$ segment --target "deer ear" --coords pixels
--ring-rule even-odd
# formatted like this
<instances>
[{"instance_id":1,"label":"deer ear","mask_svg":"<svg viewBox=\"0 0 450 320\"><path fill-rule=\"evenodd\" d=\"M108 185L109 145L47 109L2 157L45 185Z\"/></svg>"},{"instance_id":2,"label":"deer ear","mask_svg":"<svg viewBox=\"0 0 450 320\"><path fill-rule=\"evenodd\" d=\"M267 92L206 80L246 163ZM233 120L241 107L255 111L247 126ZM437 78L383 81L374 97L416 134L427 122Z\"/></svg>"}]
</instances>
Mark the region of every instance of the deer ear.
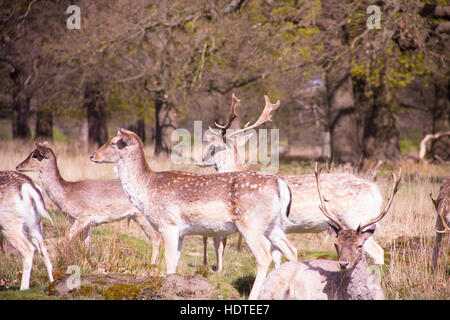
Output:
<instances>
[{"instance_id":1,"label":"deer ear","mask_svg":"<svg viewBox=\"0 0 450 320\"><path fill-rule=\"evenodd\" d=\"M123 147L133 144L134 141L133 136L133 132L127 130L122 128L121 127L118 131L117 136L121 137L122 139L125 144Z\"/></svg>"},{"instance_id":2,"label":"deer ear","mask_svg":"<svg viewBox=\"0 0 450 320\"><path fill-rule=\"evenodd\" d=\"M362 231L359 225L357 229L358 234L363 235L365 239L366 239L373 235L376 229L376 225L375 224L368 227L367 227L363 230Z\"/></svg>"},{"instance_id":3,"label":"deer ear","mask_svg":"<svg viewBox=\"0 0 450 320\"><path fill-rule=\"evenodd\" d=\"M37 150L45 159L49 159L50 157L50 148L49 150L47 146L46 148L46 144L38 143L40 142L35 142L35 146Z\"/></svg>"}]
</instances>

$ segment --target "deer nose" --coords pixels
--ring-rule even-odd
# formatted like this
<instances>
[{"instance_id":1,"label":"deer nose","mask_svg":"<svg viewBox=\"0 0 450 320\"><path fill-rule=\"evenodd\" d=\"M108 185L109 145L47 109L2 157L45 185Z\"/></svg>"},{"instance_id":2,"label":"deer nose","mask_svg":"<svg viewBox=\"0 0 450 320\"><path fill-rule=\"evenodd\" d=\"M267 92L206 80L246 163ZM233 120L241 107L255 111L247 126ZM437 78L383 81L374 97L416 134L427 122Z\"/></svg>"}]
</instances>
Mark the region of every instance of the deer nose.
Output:
<instances>
[{"instance_id":1,"label":"deer nose","mask_svg":"<svg viewBox=\"0 0 450 320\"><path fill-rule=\"evenodd\" d=\"M343 270L347 269L347 268L349 264L349 262L343 261L339 261L338 265L341 270Z\"/></svg>"}]
</instances>

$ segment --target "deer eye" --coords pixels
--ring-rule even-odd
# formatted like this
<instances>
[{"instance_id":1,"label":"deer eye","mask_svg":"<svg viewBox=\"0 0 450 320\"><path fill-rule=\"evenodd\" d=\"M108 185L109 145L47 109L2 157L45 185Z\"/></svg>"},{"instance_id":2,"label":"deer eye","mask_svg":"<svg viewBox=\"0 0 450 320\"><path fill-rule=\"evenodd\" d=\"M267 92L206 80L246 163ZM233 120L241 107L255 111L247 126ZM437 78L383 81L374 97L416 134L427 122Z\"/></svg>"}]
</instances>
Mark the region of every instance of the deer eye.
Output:
<instances>
[{"instance_id":1,"label":"deer eye","mask_svg":"<svg viewBox=\"0 0 450 320\"><path fill-rule=\"evenodd\" d=\"M32 156L32 158L39 159L37 160L42 160L44 157L41 153L37 152L34 152Z\"/></svg>"}]
</instances>

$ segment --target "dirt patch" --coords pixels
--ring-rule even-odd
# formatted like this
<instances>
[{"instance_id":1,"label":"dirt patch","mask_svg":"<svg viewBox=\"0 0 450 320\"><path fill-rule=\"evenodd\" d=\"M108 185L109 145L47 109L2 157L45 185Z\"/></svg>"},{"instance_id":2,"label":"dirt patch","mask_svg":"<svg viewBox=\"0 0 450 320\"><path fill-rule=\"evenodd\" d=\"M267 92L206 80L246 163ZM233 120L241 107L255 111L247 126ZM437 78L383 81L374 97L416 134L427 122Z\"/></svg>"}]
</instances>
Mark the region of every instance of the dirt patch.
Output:
<instances>
[{"instance_id":1,"label":"dirt patch","mask_svg":"<svg viewBox=\"0 0 450 320\"><path fill-rule=\"evenodd\" d=\"M201 299L209 300L218 298L218 288L210 284L204 277L198 276L184 276L176 274L172 274L165 277L146 277L121 274L106 274L82 276L80 280L80 285L78 289L69 289L71 281L70 276L64 274L49 285L47 289L47 293L52 296L56 296L63 299L100 299L123 300L161 300L184 299L194 300Z\"/></svg>"}]
</instances>

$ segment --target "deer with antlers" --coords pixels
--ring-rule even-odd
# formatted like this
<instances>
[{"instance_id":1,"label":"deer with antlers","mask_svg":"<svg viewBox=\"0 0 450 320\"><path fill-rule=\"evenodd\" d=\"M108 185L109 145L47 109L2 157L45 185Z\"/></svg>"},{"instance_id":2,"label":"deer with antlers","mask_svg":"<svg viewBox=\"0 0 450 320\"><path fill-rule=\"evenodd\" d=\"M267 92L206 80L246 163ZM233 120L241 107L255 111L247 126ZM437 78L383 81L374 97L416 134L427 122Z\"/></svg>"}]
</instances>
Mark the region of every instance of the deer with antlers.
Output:
<instances>
[{"instance_id":1,"label":"deer with antlers","mask_svg":"<svg viewBox=\"0 0 450 320\"><path fill-rule=\"evenodd\" d=\"M363 245L372 235L375 231L376 225L388 212L398 188L401 177L401 170L398 175L393 174L393 185L387 202L384 208L378 216L354 229L348 229L341 222L327 207L327 201L322 194L316 162L315 173L318 195L320 199L319 209L328 220L328 224L336 233L335 245L338 256L338 262L330 260L319 259L305 262L289 262L282 265L271 272L266 279L258 299L266 299L289 300L295 299L308 300L378 300L385 298L378 278L369 269L367 261L362 249Z\"/></svg>"},{"instance_id":2,"label":"deer with antlers","mask_svg":"<svg viewBox=\"0 0 450 320\"><path fill-rule=\"evenodd\" d=\"M287 219L291 198L291 194L287 183L275 175L252 171L221 173L204 175L175 171L156 172L151 169L145 159L142 142L136 133L120 128L116 135L91 155L91 160L98 163L116 163L114 170L127 197L145 216L154 228L161 233L164 243L167 274L175 273L185 235L199 235L217 237L225 236L237 232L241 233L257 262L257 271L249 299L256 299L261 285L265 278L271 262L270 247L278 248L291 262L297 260L297 250L289 241L281 227L282 221Z\"/></svg>"},{"instance_id":3,"label":"deer with antlers","mask_svg":"<svg viewBox=\"0 0 450 320\"><path fill-rule=\"evenodd\" d=\"M356 229L357 226L377 217L382 204L382 198L378 186L372 182L347 173L331 173L322 175L324 190L329 201L329 207L339 219L346 228ZM246 142L250 136L242 136L246 131L253 129L266 122L271 121L271 113L279 107L280 102L272 104L267 96L265 96L265 107L258 120L251 126L247 123L245 127L236 131L228 132L232 122L238 117L236 110L239 100L233 94L233 101L230 111L227 124L223 126L216 124L220 131L209 128L223 139L214 139L208 146L203 158L202 166L214 166L218 172L243 171L245 169L237 152L238 145ZM283 230L287 233L315 233L329 229L328 220L318 208L320 201L317 194L314 174L306 175L282 176L289 185L292 192L292 203L288 222L283 225ZM374 260L376 264L384 264L384 250L370 237L364 244L364 249ZM280 264L280 254L276 249L273 253L276 266ZM216 255L221 252L216 250Z\"/></svg>"},{"instance_id":4,"label":"deer with antlers","mask_svg":"<svg viewBox=\"0 0 450 320\"><path fill-rule=\"evenodd\" d=\"M433 249L432 260L432 268L435 269L436 268L439 254L441 240L444 233L450 233L450 176L444 179L440 188L439 194L437 200L433 199L431 192L430 197L434 205L437 214L436 221L436 232L435 241Z\"/></svg>"},{"instance_id":5,"label":"deer with antlers","mask_svg":"<svg viewBox=\"0 0 450 320\"><path fill-rule=\"evenodd\" d=\"M213 166L219 173L230 172L243 171L247 168L241 163L238 151L238 147L245 145L251 135L242 136L232 139L226 139L226 132L231 126L233 122L238 116L236 112L237 105L241 101L232 93L232 102L227 123L223 125L215 123L216 127L220 129L220 134L211 128L210 131L216 134L208 137L210 143L207 148L206 152L202 158L202 162L195 164L201 167L208 167ZM249 130L257 127L265 122L270 121L272 111L276 110L279 106L279 101L275 104L271 104L269 98L265 95L266 103L266 107L258 120L251 127L248 122L243 129ZM226 237L214 238L214 245L216 256L217 270L220 274L223 268L223 254L227 241ZM204 253L203 265L207 266L207 237L203 237ZM238 248L240 251L242 236L239 234Z\"/></svg>"}]
</instances>

